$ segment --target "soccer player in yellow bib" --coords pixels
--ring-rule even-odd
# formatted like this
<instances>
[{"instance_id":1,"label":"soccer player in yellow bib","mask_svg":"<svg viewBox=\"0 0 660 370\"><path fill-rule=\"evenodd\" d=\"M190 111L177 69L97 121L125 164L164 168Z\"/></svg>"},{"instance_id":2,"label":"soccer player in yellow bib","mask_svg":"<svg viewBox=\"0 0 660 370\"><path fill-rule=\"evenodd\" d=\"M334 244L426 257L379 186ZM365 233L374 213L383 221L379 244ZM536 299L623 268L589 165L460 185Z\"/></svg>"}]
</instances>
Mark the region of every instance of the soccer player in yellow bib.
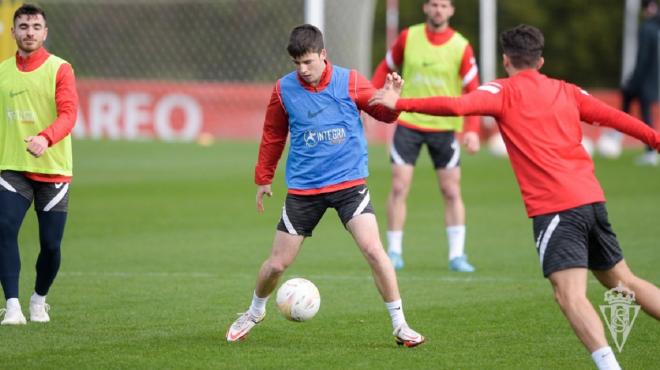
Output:
<instances>
[{"instance_id":1,"label":"soccer player in yellow bib","mask_svg":"<svg viewBox=\"0 0 660 370\"><path fill-rule=\"evenodd\" d=\"M57 274L60 264L60 246L63 235L68 209L69 187L72 175L72 154L70 134L76 120L78 102L73 71L69 63L47 52L43 45L48 33L46 14L42 9L32 4L24 4L15 11L11 31L18 49L14 56L0 63L0 279L6 300L2 325L18 325L27 323L18 299L21 262L19 257L18 234L22 222L33 201L39 224L40 251L36 264L36 277L35 288L29 304L30 320L34 322L49 322L49 306L46 302L46 296Z\"/></svg>"},{"instance_id":2,"label":"soccer player in yellow bib","mask_svg":"<svg viewBox=\"0 0 660 370\"><path fill-rule=\"evenodd\" d=\"M390 149L390 157L392 165L392 185L387 204L388 232L388 254L396 269L403 268L402 248L403 230L406 219L407 207L406 202L412 181L415 164L423 144L427 145L436 173L445 206L444 218L448 242L449 271L471 272L475 269L467 260L465 252L465 210L460 187L460 145L456 142L455 133L463 131L463 117L439 117L416 113L403 112L400 116ZM403 30L374 73L372 82L375 87L383 87L388 73L400 70L405 82L401 97L416 98L431 96L456 96L475 90L479 85L478 71L472 48L465 38L449 26L449 21L455 11L452 0L428 0L422 5L428 21ZM474 116L465 118L465 130L462 141L470 154L479 151L479 117Z\"/></svg>"}]
</instances>

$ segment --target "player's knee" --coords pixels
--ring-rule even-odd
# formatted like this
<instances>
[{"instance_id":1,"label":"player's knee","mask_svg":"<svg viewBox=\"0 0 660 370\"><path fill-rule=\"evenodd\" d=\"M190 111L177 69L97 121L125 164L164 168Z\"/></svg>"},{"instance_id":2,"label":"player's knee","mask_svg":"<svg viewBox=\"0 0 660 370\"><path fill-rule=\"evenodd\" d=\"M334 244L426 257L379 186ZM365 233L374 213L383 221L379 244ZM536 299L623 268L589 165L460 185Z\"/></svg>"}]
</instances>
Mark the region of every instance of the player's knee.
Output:
<instances>
[{"instance_id":1,"label":"player's knee","mask_svg":"<svg viewBox=\"0 0 660 370\"><path fill-rule=\"evenodd\" d=\"M446 201L451 202L455 202L460 200L461 198L460 187L457 185L454 184L450 185L445 185L441 186L441 191L443 196Z\"/></svg>"},{"instance_id":2,"label":"player's knee","mask_svg":"<svg viewBox=\"0 0 660 370\"><path fill-rule=\"evenodd\" d=\"M377 243L372 244L374 245L367 245L362 247L362 250L364 255L371 264L376 263L378 262L381 257L386 256L383 251L383 250L382 246Z\"/></svg>"},{"instance_id":3,"label":"player's knee","mask_svg":"<svg viewBox=\"0 0 660 370\"><path fill-rule=\"evenodd\" d=\"M625 266L618 266L607 271L600 272L596 275L598 279L606 288L611 289L620 285L622 285L625 287L630 287L634 285L639 279Z\"/></svg>"},{"instance_id":4,"label":"player's knee","mask_svg":"<svg viewBox=\"0 0 660 370\"><path fill-rule=\"evenodd\" d=\"M289 265L282 261L275 259L269 259L266 263L267 270L269 275L272 276L279 276L283 274Z\"/></svg>"},{"instance_id":5,"label":"player's knee","mask_svg":"<svg viewBox=\"0 0 660 370\"><path fill-rule=\"evenodd\" d=\"M395 198L406 198L409 191L409 184L404 181L396 181L396 180L392 182L391 196Z\"/></svg>"},{"instance_id":6,"label":"player's knee","mask_svg":"<svg viewBox=\"0 0 660 370\"><path fill-rule=\"evenodd\" d=\"M46 254L53 255L57 255L60 253L61 247L61 242L58 238L58 240L41 240L40 246L41 248L41 252Z\"/></svg>"},{"instance_id":7,"label":"player's knee","mask_svg":"<svg viewBox=\"0 0 660 370\"><path fill-rule=\"evenodd\" d=\"M20 224L11 219L7 217L0 217L0 239L11 238L15 238L17 237Z\"/></svg>"},{"instance_id":8,"label":"player's knee","mask_svg":"<svg viewBox=\"0 0 660 370\"><path fill-rule=\"evenodd\" d=\"M587 298L582 295L572 291L569 289L555 289L554 296L555 300L560 307L565 310L569 310L575 307L579 306L580 302Z\"/></svg>"}]
</instances>

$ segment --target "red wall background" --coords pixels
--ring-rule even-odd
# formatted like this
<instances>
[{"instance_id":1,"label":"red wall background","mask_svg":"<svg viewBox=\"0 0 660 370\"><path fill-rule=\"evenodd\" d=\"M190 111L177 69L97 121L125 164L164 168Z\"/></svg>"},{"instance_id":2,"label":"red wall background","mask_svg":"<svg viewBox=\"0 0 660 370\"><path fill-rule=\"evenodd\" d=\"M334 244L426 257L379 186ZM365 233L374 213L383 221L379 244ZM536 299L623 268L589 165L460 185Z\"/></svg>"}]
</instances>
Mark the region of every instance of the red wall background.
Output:
<instances>
[{"instance_id":1,"label":"red wall background","mask_svg":"<svg viewBox=\"0 0 660 370\"><path fill-rule=\"evenodd\" d=\"M151 81L83 80L78 81L80 100L79 118L73 135L79 138L133 140L192 141L203 135L225 140L256 140L260 138L264 115L273 85L228 83L184 83ZM394 127L379 123L365 115L365 125L368 138L375 142L388 142ZM619 108L621 103L619 92L610 90L594 90L589 92L613 107ZM585 124L584 131L586 136L594 138L600 134L601 128ZM640 145L636 140L627 138L626 145ZM638 108L635 104L633 114L638 115ZM655 127L660 127L660 121L656 118ZM658 110L655 106L654 117L658 117ZM484 135L488 135L489 130L484 128Z\"/></svg>"}]
</instances>

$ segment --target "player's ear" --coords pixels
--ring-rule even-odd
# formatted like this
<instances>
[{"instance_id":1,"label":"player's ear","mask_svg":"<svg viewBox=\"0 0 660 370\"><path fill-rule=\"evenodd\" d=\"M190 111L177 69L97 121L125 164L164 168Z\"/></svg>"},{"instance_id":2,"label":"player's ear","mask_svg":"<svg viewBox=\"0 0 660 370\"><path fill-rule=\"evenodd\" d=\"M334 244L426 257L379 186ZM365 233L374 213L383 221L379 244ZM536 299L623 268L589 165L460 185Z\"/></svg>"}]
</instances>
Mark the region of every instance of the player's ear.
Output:
<instances>
[{"instance_id":1,"label":"player's ear","mask_svg":"<svg viewBox=\"0 0 660 370\"><path fill-rule=\"evenodd\" d=\"M544 58L542 57L540 57L536 64L536 69L539 70L541 69L544 64Z\"/></svg>"},{"instance_id":2,"label":"player's ear","mask_svg":"<svg viewBox=\"0 0 660 370\"><path fill-rule=\"evenodd\" d=\"M326 49L322 49L319 54L321 58L321 60L325 61L327 58L327 53Z\"/></svg>"}]
</instances>

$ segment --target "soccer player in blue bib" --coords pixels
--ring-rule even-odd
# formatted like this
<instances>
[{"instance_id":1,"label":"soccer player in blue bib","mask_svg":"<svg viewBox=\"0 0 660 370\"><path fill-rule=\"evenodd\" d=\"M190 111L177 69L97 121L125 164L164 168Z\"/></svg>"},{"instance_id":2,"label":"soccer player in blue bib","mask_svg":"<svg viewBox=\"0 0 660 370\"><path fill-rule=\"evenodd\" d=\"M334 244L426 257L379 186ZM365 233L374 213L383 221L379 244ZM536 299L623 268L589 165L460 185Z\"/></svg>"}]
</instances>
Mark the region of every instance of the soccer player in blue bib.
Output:
<instances>
[{"instance_id":1,"label":"soccer player in blue bib","mask_svg":"<svg viewBox=\"0 0 660 370\"><path fill-rule=\"evenodd\" d=\"M398 113L381 106L369 106L368 101L376 90L367 79L355 71L332 65L328 60L321 31L314 26L306 24L293 28L287 49L297 69L278 80L273 90L266 114L255 175L257 210L263 212L263 195L271 196L271 180L290 134L290 146L286 166L286 180L288 192L274 239L271 255L263 264L259 272L250 308L231 325L226 334L227 341L232 342L244 339L253 327L264 319L266 302L285 270L295 259L305 238L309 237L327 209L335 208L344 226L352 235L371 268L376 285L391 316L395 339L398 344L413 347L425 342L425 338L408 326L404 316L395 271L383 247L365 179L368 175L368 157L363 125L360 115L361 110L384 122L393 122L398 117ZM388 79L389 88L400 91L401 79Z\"/></svg>"}]
</instances>

